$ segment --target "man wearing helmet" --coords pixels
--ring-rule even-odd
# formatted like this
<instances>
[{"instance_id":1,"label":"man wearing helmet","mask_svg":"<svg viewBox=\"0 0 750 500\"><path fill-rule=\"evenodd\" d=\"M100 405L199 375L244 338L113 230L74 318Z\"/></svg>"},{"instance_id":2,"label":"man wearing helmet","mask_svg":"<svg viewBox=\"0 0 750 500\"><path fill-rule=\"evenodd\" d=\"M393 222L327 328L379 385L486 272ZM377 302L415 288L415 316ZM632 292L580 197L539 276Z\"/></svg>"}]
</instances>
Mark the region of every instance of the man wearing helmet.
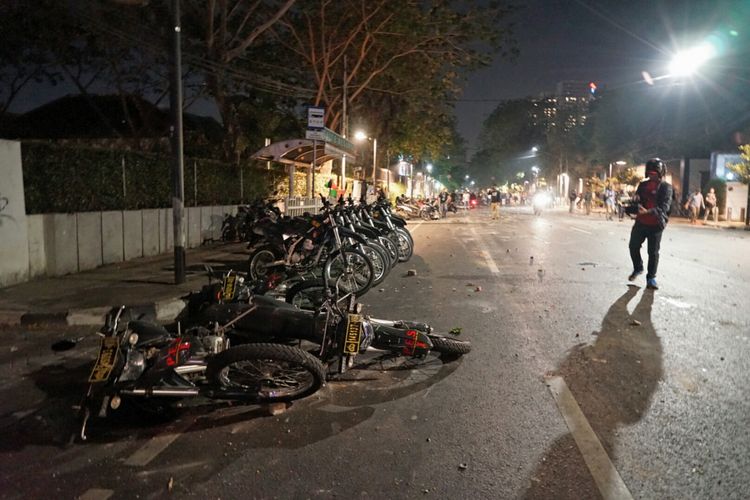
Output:
<instances>
[{"instance_id":1,"label":"man wearing helmet","mask_svg":"<svg viewBox=\"0 0 750 500\"><path fill-rule=\"evenodd\" d=\"M663 231L667 225L672 195L672 186L663 180L666 173L666 165L658 158L652 158L646 164L646 179L639 184L634 199L637 204L637 215L631 233L629 248L634 270L629 277L629 281L634 281L644 270L640 251L643 241L647 240L648 257L647 278L647 288L657 290L658 286L656 280L656 274L658 265L660 244Z\"/></svg>"}]
</instances>

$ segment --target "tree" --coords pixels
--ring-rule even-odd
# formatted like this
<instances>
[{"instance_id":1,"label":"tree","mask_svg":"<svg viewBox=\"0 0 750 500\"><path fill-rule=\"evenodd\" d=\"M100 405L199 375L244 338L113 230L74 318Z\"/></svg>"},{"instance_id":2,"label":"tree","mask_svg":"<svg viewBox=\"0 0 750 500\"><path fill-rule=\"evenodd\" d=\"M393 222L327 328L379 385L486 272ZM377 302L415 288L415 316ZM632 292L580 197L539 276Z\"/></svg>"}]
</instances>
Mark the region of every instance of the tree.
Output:
<instances>
[{"instance_id":1,"label":"tree","mask_svg":"<svg viewBox=\"0 0 750 500\"><path fill-rule=\"evenodd\" d=\"M433 0L419 3L396 0L317 0L297 5L274 29L278 43L290 54L286 59L299 66L301 75L311 80L315 93L311 103L327 107L327 125L336 131L342 128L345 89L347 96L348 114L355 117L355 123L367 124L368 132L395 150L408 150L418 156L435 155L452 136L450 103L459 91L460 71L475 68L489 60L489 54L504 49L509 54L513 52L509 28L504 24L510 9L501 3L465 2L459 7L446 0Z\"/></svg>"},{"instance_id":2,"label":"tree","mask_svg":"<svg viewBox=\"0 0 750 500\"><path fill-rule=\"evenodd\" d=\"M533 117L535 110L534 102L529 98L502 101L485 120L479 139L479 149L471 161L471 170L481 183L501 183L514 180L518 172L530 169L540 159L532 153L532 148L539 146L544 141L543 129L535 123Z\"/></svg>"},{"instance_id":3,"label":"tree","mask_svg":"<svg viewBox=\"0 0 750 500\"><path fill-rule=\"evenodd\" d=\"M740 181L748 185L748 195L745 224L750 226L750 144L746 144L739 146L741 161L740 163L732 164L727 165L729 169L737 175Z\"/></svg>"}]
</instances>

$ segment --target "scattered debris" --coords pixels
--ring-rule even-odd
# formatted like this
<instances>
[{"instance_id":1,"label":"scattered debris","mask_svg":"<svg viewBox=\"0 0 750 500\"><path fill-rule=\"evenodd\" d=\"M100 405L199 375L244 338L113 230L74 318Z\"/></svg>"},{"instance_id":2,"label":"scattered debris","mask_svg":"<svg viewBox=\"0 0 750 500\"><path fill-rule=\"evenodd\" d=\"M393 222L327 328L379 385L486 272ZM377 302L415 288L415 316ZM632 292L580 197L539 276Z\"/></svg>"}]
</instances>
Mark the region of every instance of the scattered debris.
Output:
<instances>
[{"instance_id":1,"label":"scattered debris","mask_svg":"<svg viewBox=\"0 0 750 500\"><path fill-rule=\"evenodd\" d=\"M608 363L606 359L595 358L591 358L592 361L604 364Z\"/></svg>"},{"instance_id":2,"label":"scattered debris","mask_svg":"<svg viewBox=\"0 0 750 500\"><path fill-rule=\"evenodd\" d=\"M454 292L458 290L456 288L452 288L452 292L453 290Z\"/></svg>"},{"instance_id":3,"label":"scattered debris","mask_svg":"<svg viewBox=\"0 0 750 500\"><path fill-rule=\"evenodd\" d=\"M171 493L173 489L174 483L173 477L170 477L169 481L168 482L168 492Z\"/></svg>"},{"instance_id":4,"label":"scattered debris","mask_svg":"<svg viewBox=\"0 0 750 500\"><path fill-rule=\"evenodd\" d=\"M641 326L642 323L640 321L633 319L630 323L630 325L635 326Z\"/></svg>"},{"instance_id":5,"label":"scattered debris","mask_svg":"<svg viewBox=\"0 0 750 500\"><path fill-rule=\"evenodd\" d=\"M449 334L454 335L460 335L462 332L462 328L460 327L453 327L449 332Z\"/></svg>"},{"instance_id":6,"label":"scattered debris","mask_svg":"<svg viewBox=\"0 0 750 500\"><path fill-rule=\"evenodd\" d=\"M721 359L719 360L724 361L725 358L723 356L719 358Z\"/></svg>"},{"instance_id":7,"label":"scattered debris","mask_svg":"<svg viewBox=\"0 0 750 500\"><path fill-rule=\"evenodd\" d=\"M282 402L283 403L271 403L267 405L267 410L268 414L272 416L276 416L284 413L287 409L287 404Z\"/></svg>"},{"instance_id":8,"label":"scattered debris","mask_svg":"<svg viewBox=\"0 0 750 500\"><path fill-rule=\"evenodd\" d=\"M506 253L510 253L510 249L506 249Z\"/></svg>"},{"instance_id":9,"label":"scattered debris","mask_svg":"<svg viewBox=\"0 0 750 500\"><path fill-rule=\"evenodd\" d=\"M415 269L411 269L407 270L407 276L417 276L417 270Z\"/></svg>"},{"instance_id":10,"label":"scattered debris","mask_svg":"<svg viewBox=\"0 0 750 500\"><path fill-rule=\"evenodd\" d=\"M379 291L379 292L383 292L386 290L384 288L380 288Z\"/></svg>"},{"instance_id":11,"label":"scattered debris","mask_svg":"<svg viewBox=\"0 0 750 500\"><path fill-rule=\"evenodd\" d=\"M476 286L472 283L470 282L465 285L468 287Z\"/></svg>"},{"instance_id":12,"label":"scattered debris","mask_svg":"<svg viewBox=\"0 0 750 500\"><path fill-rule=\"evenodd\" d=\"M474 290L476 292L480 292L482 291L482 287L480 286L476 286Z\"/></svg>"},{"instance_id":13,"label":"scattered debris","mask_svg":"<svg viewBox=\"0 0 750 500\"><path fill-rule=\"evenodd\" d=\"M431 491L428 489L424 489L421 491L425 494L427 494Z\"/></svg>"},{"instance_id":14,"label":"scattered debris","mask_svg":"<svg viewBox=\"0 0 750 500\"><path fill-rule=\"evenodd\" d=\"M10 348L10 352L12 353L18 351L18 347L16 346L11 346Z\"/></svg>"},{"instance_id":15,"label":"scattered debris","mask_svg":"<svg viewBox=\"0 0 750 500\"><path fill-rule=\"evenodd\" d=\"M431 438L427 437L429 438L426 438L426 442L431 442Z\"/></svg>"},{"instance_id":16,"label":"scattered debris","mask_svg":"<svg viewBox=\"0 0 750 500\"><path fill-rule=\"evenodd\" d=\"M578 338L579 336L578 332L577 334L576 332L575 337Z\"/></svg>"},{"instance_id":17,"label":"scattered debris","mask_svg":"<svg viewBox=\"0 0 750 500\"><path fill-rule=\"evenodd\" d=\"M468 467L469 466L465 463L460 463L458 466L459 470L466 470Z\"/></svg>"}]
</instances>

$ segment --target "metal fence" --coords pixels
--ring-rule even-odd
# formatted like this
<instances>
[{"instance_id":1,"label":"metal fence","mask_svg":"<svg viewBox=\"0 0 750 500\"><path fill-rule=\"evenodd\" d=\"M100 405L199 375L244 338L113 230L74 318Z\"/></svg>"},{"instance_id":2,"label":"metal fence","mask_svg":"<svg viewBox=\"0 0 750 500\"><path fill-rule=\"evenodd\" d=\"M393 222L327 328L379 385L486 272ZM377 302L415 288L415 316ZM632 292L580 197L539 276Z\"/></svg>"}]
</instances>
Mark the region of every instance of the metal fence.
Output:
<instances>
[{"instance_id":1,"label":"metal fence","mask_svg":"<svg viewBox=\"0 0 750 500\"><path fill-rule=\"evenodd\" d=\"M305 212L316 213L323 206L319 197L289 197L285 199L285 206L283 210L284 214L288 216L296 216L301 215Z\"/></svg>"}]
</instances>

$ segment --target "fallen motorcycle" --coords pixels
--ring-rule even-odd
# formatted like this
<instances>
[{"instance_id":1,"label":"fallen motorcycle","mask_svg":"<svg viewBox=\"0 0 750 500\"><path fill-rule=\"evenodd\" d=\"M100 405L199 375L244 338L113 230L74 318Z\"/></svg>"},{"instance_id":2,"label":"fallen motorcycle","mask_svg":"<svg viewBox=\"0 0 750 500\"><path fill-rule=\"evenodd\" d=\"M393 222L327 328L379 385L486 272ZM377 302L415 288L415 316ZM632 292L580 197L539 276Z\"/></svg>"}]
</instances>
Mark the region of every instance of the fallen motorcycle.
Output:
<instances>
[{"instance_id":1,"label":"fallen motorcycle","mask_svg":"<svg viewBox=\"0 0 750 500\"><path fill-rule=\"evenodd\" d=\"M317 391L325 382L325 368L318 358L297 347L272 343L259 343L231 346L225 332L230 325L213 325L212 329L193 327L183 332L172 333L157 324L141 321L126 321L123 317L124 307L120 307L116 312L110 313L100 333L102 337L99 354L88 380L89 384L80 409L80 438L85 441L87 425L91 417L106 417L110 411L117 410L126 399L133 400L138 399L155 404L191 397L202 397L215 400L233 400L250 403L266 403L291 401L305 397ZM241 314L235 320L243 319Z\"/></svg>"}]
</instances>

